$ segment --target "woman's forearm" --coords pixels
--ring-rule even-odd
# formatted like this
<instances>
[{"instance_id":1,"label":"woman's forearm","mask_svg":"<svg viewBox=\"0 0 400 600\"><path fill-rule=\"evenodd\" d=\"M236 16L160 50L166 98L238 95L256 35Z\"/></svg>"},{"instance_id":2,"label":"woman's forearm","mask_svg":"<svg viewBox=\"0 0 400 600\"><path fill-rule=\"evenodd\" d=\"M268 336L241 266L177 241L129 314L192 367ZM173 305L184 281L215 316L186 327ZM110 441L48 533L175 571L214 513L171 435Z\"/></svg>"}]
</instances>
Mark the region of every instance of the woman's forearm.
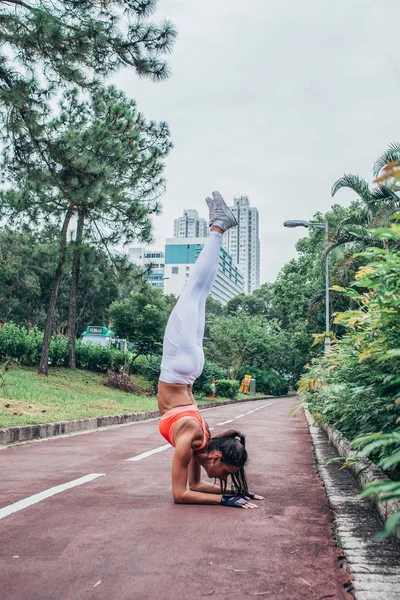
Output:
<instances>
[{"instance_id":1,"label":"woman's forearm","mask_svg":"<svg viewBox=\"0 0 400 600\"><path fill-rule=\"evenodd\" d=\"M221 488L219 484L214 484L207 482L201 481L191 485L190 488L193 492L194 491L210 494L217 494L221 495ZM228 486L224 492L225 493L230 494L231 490Z\"/></svg>"},{"instance_id":2,"label":"woman's forearm","mask_svg":"<svg viewBox=\"0 0 400 600\"><path fill-rule=\"evenodd\" d=\"M177 504L200 504L217 505L221 503L222 496L220 492L219 494L210 492L197 491L191 490L186 490L181 494L174 494L174 502ZM217 488L217 486L212 486L212 484L208 484L212 487Z\"/></svg>"}]
</instances>

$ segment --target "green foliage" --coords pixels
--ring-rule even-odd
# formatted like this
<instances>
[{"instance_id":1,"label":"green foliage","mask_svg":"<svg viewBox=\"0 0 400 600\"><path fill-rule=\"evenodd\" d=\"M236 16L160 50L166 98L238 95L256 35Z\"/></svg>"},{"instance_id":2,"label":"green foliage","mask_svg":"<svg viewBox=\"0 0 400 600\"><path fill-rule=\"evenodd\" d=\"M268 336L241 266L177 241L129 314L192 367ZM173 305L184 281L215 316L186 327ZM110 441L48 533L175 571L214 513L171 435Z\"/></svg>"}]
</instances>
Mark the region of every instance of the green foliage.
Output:
<instances>
[{"instance_id":1,"label":"green foliage","mask_svg":"<svg viewBox=\"0 0 400 600\"><path fill-rule=\"evenodd\" d=\"M280 370L284 372L288 372L289 347L286 335L275 321L269 321L263 316L249 315L245 310L239 314L233 314L221 319L210 316L207 322L208 336L206 343L206 356L226 369L230 369L235 377L238 372L244 364L259 368Z\"/></svg>"},{"instance_id":2,"label":"green foliage","mask_svg":"<svg viewBox=\"0 0 400 600\"><path fill-rule=\"evenodd\" d=\"M220 302L216 300L210 295L209 295L206 300L206 316L207 316L211 314L218 316L222 316L224 313L224 308Z\"/></svg>"},{"instance_id":3,"label":"green foliage","mask_svg":"<svg viewBox=\"0 0 400 600\"><path fill-rule=\"evenodd\" d=\"M26 326L29 330L36 327L43 329L46 315L45 309L49 301L49 293L55 270L55 258L58 252L57 233L50 227L39 232L5 228L0 230L0 323L11 321L18 325ZM81 267L77 298L77 309L76 328L78 333L83 332L88 324L108 323L108 306L116 299L126 297L135 287L139 287L142 282L141 274L137 267L120 258L110 259L103 250L84 243L81 248ZM59 298L54 317L54 329L59 333L65 333L68 316L71 273L71 253L67 252L65 269L60 285Z\"/></svg>"},{"instance_id":4,"label":"green foliage","mask_svg":"<svg viewBox=\"0 0 400 600\"><path fill-rule=\"evenodd\" d=\"M252 295L239 294L230 300L225 307L225 314L227 315L240 313L242 311L250 315L263 315L269 318L274 318L275 314L274 310L273 295L273 285L265 282L261 287L255 290Z\"/></svg>"},{"instance_id":5,"label":"green foliage","mask_svg":"<svg viewBox=\"0 0 400 600\"><path fill-rule=\"evenodd\" d=\"M315 360L301 380L299 390L303 400L313 413L322 419L330 422L351 439L360 438L353 443L359 446L385 469L396 470L400 462L400 436L396 430L399 419L400 363L400 251L395 245L400 239L400 224L393 223L391 227L374 230L373 235L392 244L392 250L375 247L369 248L360 255L367 261L356 273L353 286L359 286L366 291L359 293L355 287L343 291L358 303L355 308L337 314L335 320L345 328L346 334L333 345L330 353ZM365 490L366 494L383 494L382 499L389 499L389 489L373 485ZM400 484L396 482L390 492L395 498L400 489ZM390 526L397 520L393 519Z\"/></svg>"},{"instance_id":6,"label":"green foliage","mask_svg":"<svg viewBox=\"0 0 400 600\"><path fill-rule=\"evenodd\" d=\"M158 58L171 50L176 34L172 24L167 22L157 25L145 19L156 9L157 0L113 0L105 2L101 0L33 0L26 2L0 3L0 44L8 47L9 51L3 58L5 69L2 79L7 83L15 71L15 65L20 66L19 81L28 87L29 77L23 78L24 73L31 75L34 84L38 85L39 73L45 80L44 88L71 82L87 86L96 75L103 77L124 66L133 67L138 74L148 76L155 80L163 79L168 76L167 64Z\"/></svg>"},{"instance_id":7,"label":"green foliage","mask_svg":"<svg viewBox=\"0 0 400 600\"><path fill-rule=\"evenodd\" d=\"M134 364L132 369L132 373L143 376L151 385L151 390L155 393L157 389L160 374L161 360L161 356L153 355L148 356L140 356Z\"/></svg>"},{"instance_id":8,"label":"green foliage","mask_svg":"<svg viewBox=\"0 0 400 600\"><path fill-rule=\"evenodd\" d=\"M36 335L29 339L27 330L12 323L8 323L0 327L0 356L2 361L9 359L14 359L19 361L23 364L30 364L31 356L30 345L36 346L37 342Z\"/></svg>"},{"instance_id":9,"label":"green foliage","mask_svg":"<svg viewBox=\"0 0 400 600\"><path fill-rule=\"evenodd\" d=\"M239 391L240 386L239 382L235 380L223 379L216 379L216 394L221 397L232 398L232 399L236 398Z\"/></svg>"},{"instance_id":10,"label":"green foliage","mask_svg":"<svg viewBox=\"0 0 400 600\"><path fill-rule=\"evenodd\" d=\"M146 123L133 102L113 87L102 88L104 78L122 66L130 66L137 74L159 80L168 76L166 65L159 57L170 50L176 34L170 22L158 26L143 20L156 8L155 0L116 1L86 0L80 2L39 0L33 3L17 2L0 6L0 42L5 49L0 56L0 139L2 143L0 193L0 216L16 223L60 222L58 259L50 291L42 353L38 372L47 373L49 346L58 293L66 258L67 233L72 217L78 215L79 241L76 245L70 302L69 333L72 365L76 325L76 292L79 270L80 241L83 232L95 243L115 243L122 238L149 241L151 237L151 224L147 216L159 210L158 200L164 185L162 160L170 149L168 126L164 123ZM56 95L61 98L57 110L49 100Z\"/></svg>"},{"instance_id":11,"label":"green foliage","mask_svg":"<svg viewBox=\"0 0 400 600\"><path fill-rule=\"evenodd\" d=\"M217 379L221 380L227 378L227 370L223 368L219 365L211 361L206 359L204 365L203 371L199 377L195 382L193 386L193 394L209 395L211 391L210 387L213 379Z\"/></svg>"},{"instance_id":12,"label":"green foliage","mask_svg":"<svg viewBox=\"0 0 400 600\"><path fill-rule=\"evenodd\" d=\"M109 370L120 371L124 364L124 353L121 351L94 344L85 344L81 342L77 342L76 347L76 364L77 368L84 369L92 371L105 373ZM67 354L67 351L65 351L65 358Z\"/></svg>"},{"instance_id":13,"label":"green foliage","mask_svg":"<svg viewBox=\"0 0 400 600\"><path fill-rule=\"evenodd\" d=\"M24 366L37 366L39 361L43 342L43 333L37 329L33 329L28 333L27 329L11 322L0 327L0 361L4 362L11 359ZM107 347L77 342L76 350L78 368L101 372L112 370L118 371L124 366L124 353ZM49 361L52 366L64 366L68 355L67 338L61 335L53 334L50 344Z\"/></svg>"},{"instance_id":14,"label":"green foliage","mask_svg":"<svg viewBox=\"0 0 400 600\"><path fill-rule=\"evenodd\" d=\"M241 368L238 374L237 379L241 382L245 375L251 375L256 381L256 391L267 395L280 396L287 395L289 388L289 382L288 377L285 377L273 370L264 370L246 365Z\"/></svg>"},{"instance_id":15,"label":"green foliage","mask_svg":"<svg viewBox=\"0 0 400 600\"><path fill-rule=\"evenodd\" d=\"M25 325L29 328L34 327L41 321L43 314L43 305L48 303L49 296L49 288L54 272L54 257L55 249L52 243L39 243L38 236L26 230L16 231L7 227L0 230L0 322L11 320Z\"/></svg>"},{"instance_id":16,"label":"green foliage","mask_svg":"<svg viewBox=\"0 0 400 600\"><path fill-rule=\"evenodd\" d=\"M164 332L168 317L168 306L160 290L153 288L145 282L138 290L132 291L128 298L113 302L109 308L109 312L113 331L120 337L128 340L134 344L134 357L147 354L161 353L162 343Z\"/></svg>"}]
</instances>

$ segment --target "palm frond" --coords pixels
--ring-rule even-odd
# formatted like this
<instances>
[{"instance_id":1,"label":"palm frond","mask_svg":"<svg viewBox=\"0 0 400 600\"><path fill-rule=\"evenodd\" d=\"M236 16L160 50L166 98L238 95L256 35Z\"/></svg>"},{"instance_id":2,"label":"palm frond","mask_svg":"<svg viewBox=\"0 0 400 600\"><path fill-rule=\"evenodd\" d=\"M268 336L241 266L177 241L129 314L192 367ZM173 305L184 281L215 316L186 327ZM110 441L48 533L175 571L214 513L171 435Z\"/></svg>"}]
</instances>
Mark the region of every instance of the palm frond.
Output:
<instances>
[{"instance_id":1,"label":"palm frond","mask_svg":"<svg viewBox=\"0 0 400 600\"><path fill-rule=\"evenodd\" d=\"M373 168L374 177L378 177L380 172L387 164L391 162L400 160L400 144L396 143L391 143L388 148L375 162Z\"/></svg>"},{"instance_id":2,"label":"palm frond","mask_svg":"<svg viewBox=\"0 0 400 600\"><path fill-rule=\"evenodd\" d=\"M393 190L388 187L384 185L380 185L379 187L372 191L370 199L367 204L374 216L384 206L391 210L393 214L394 214L400 211L400 197Z\"/></svg>"},{"instance_id":3,"label":"palm frond","mask_svg":"<svg viewBox=\"0 0 400 600\"><path fill-rule=\"evenodd\" d=\"M399 211L394 207L386 205L382 205L377 211L374 215L371 224L373 228L385 227L389 227L391 218Z\"/></svg>"},{"instance_id":4,"label":"palm frond","mask_svg":"<svg viewBox=\"0 0 400 600\"><path fill-rule=\"evenodd\" d=\"M400 206L400 198L395 191L386 185L381 184L371 192L371 195L374 200L392 200Z\"/></svg>"},{"instance_id":5,"label":"palm frond","mask_svg":"<svg viewBox=\"0 0 400 600\"><path fill-rule=\"evenodd\" d=\"M361 263L360 258L354 256L354 249L352 249L348 252L346 251L342 257L336 262L333 268L332 276L336 284L342 287L346 288L354 278L354 275Z\"/></svg>"},{"instance_id":6,"label":"palm frond","mask_svg":"<svg viewBox=\"0 0 400 600\"><path fill-rule=\"evenodd\" d=\"M336 235L340 235L344 229L345 231L348 225L353 225L366 227L366 228L370 226L372 219L372 215L371 211L369 207L364 205L357 208L357 211L350 214L340 221L337 227Z\"/></svg>"},{"instance_id":7,"label":"palm frond","mask_svg":"<svg viewBox=\"0 0 400 600\"><path fill-rule=\"evenodd\" d=\"M362 178L358 176L350 174L349 175L345 175L335 182L332 188L331 193L333 197L341 188L346 187L351 189L356 192L361 199L368 202L371 196L371 192L368 183Z\"/></svg>"},{"instance_id":8,"label":"palm frond","mask_svg":"<svg viewBox=\"0 0 400 600\"><path fill-rule=\"evenodd\" d=\"M318 312L322 307L325 302L325 290L321 290L313 294L313 295L310 299L308 305L308 310L309 316L310 316Z\"/></svg>"},{"instance_id":9,"label":"palm frond","mask_svg":"<svg viewBox=\"0 0 400 600\"><path fill-rule=\"evenodd\" d=\"M321 290L313 294L309 301L308 306L308 314L309 318L321 311L325 305L325 290ZM336 312L340 308L342 309L347 307L349 300L342 294L334 290L329 290L329 300L332 311L330 312Z\"/></svg>"}]
</instances>

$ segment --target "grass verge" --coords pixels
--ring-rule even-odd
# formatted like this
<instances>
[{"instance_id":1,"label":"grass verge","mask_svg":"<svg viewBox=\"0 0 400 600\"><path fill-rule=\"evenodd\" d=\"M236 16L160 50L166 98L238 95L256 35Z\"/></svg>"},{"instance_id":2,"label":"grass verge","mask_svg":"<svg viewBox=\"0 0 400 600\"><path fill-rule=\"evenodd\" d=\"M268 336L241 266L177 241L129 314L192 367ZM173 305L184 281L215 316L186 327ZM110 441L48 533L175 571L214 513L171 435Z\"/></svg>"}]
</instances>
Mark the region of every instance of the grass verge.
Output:
<instances>
[{"instance_id":1,"label":"grass verge","mask_svg":"<svg viewBox=\"0 0 400 600\"><path fill-rule=\"evenodd\" d=\"M12 365L0 376L0 427L6 427L45 423L157 409L157 400L155 396L136 395L113 389L104 386L105 375L87 371L62 368L50 368L48 377L38 376L34 368ZM131 376L131 381L147 391L150 387L149 382L138 376ZM198 397L198 403L212 402L206 398ZM243 394L239 394L238 399L248 398ZM216 401L227 400L218 397Z\"/></svg>"}]
</instances>

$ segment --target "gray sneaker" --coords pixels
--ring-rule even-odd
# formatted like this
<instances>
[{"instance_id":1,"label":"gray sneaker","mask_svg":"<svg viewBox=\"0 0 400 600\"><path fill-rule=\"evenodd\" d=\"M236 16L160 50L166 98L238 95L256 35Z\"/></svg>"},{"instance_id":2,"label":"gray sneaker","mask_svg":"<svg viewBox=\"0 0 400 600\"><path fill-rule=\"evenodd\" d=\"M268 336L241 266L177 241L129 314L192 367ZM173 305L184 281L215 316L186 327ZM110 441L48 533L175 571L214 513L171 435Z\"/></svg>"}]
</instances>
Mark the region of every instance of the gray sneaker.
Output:
<instances>
[{"instance_id":1,"label":"gray sneaker","mask_svg":"<svg viewBox=\"0 0 400 600\"><path fill-rule=\"evenodd\" d=\"M224 200L221 195L217 190L211 193L213 197L212 199L208 197L206 199L210 214L209 215L209 226L211 227L215 224L225 231L229 229L238 225L237 220L227 206Z\"/></svg>"}]
</instances>

